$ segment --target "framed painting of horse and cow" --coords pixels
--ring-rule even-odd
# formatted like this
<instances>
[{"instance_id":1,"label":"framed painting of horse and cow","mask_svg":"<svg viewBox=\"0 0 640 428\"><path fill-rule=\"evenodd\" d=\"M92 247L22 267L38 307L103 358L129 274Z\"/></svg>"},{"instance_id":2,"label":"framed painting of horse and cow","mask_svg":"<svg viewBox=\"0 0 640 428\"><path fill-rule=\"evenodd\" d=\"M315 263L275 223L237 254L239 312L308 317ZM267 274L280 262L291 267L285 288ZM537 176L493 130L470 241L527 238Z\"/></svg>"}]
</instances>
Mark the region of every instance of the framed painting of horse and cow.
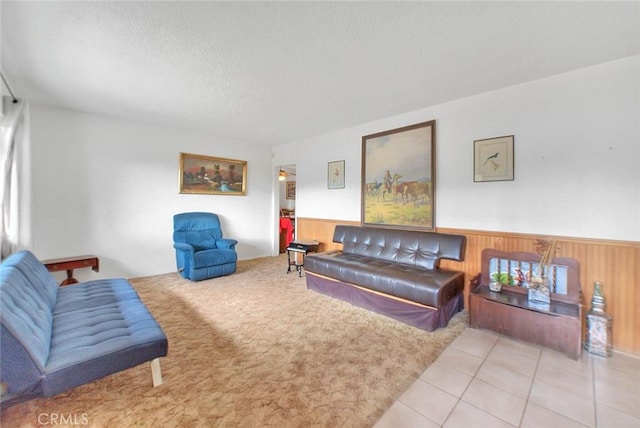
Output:
<instances>
[{"instance_id":1,"label":"framed painting of horse and cow","mask_svg":"<svg viewBox=\"0 0 640 428\"><path fill-rule=\"evenodd\" d=\"M433 120L362 137L362 186L361 221L363 225L432 231L435 226L434 216L435 212L435 120Z\"/></svg>"}]
</instances>

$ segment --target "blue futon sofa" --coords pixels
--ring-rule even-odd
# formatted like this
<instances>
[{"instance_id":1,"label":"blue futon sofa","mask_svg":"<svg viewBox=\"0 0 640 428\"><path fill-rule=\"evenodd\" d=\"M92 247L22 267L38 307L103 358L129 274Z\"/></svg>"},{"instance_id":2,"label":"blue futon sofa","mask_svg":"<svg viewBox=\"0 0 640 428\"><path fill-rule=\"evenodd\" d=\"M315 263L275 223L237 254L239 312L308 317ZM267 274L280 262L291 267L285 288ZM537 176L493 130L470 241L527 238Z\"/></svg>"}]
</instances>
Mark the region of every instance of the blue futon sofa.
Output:
<instances>
[{"instance_id":1,"label":"blue futon sofa","mask_svg":"<svg viewBox=\"0 0 640 428\"><path fill-rule=\"evenodd\" d=\"M127 280L121 278L96 280L60 287L47 269L30 251L19 251L6 258L0 266L0 381L2 385L1 402L3 406L38 397L48 397L119 371L150 361L154 387L162 382L158 357L167 356L168 342L163 331Z\"/></svg>"}]
</instances>

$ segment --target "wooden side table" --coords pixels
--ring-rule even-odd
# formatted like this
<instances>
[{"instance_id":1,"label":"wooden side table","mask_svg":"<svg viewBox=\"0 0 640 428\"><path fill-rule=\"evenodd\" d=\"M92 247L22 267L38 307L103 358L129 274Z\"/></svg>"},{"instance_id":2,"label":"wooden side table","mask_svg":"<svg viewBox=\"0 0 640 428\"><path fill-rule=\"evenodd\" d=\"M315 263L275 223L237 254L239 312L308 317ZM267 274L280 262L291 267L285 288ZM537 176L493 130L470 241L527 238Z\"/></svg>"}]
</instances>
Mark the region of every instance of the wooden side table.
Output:
<instances>
[{"instance_id":1,"label":"wooden side table","mask_svg":"<svg viewBox=\"0 0 640 428\"><path fill-rule=\"evenodd\" d=\"M67 278L61 282L61 286L77 283L78 282L73 276L73 270L79 268L90 267L93 271L98 272L99 270L99 260L97 256L91 255L82 255L84 256L79 256L46 260L41 261L50 272L61 271L65 270L67 273Z\"/></svg>"}]
</instances>

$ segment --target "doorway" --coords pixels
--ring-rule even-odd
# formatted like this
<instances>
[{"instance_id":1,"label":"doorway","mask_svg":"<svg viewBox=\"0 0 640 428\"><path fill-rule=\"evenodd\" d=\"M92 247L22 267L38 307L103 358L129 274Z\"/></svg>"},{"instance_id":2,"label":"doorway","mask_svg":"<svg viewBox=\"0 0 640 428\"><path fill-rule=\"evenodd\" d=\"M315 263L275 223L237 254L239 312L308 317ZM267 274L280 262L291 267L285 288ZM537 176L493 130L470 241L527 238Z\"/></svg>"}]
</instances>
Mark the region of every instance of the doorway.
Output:
<instances>
[{"instance_id":1,"label":"doorway","mask_svg":"<svg viewBox=\"0 0 640 428\"><path fill-rule=\"evenodd\" d=\"M296 165L284 165L279 167L278 175L279 189L279 207L278 211L279 219L279 252L284 253L290 242L295 239L296 235Z\"/></svg>"}]
</instances>

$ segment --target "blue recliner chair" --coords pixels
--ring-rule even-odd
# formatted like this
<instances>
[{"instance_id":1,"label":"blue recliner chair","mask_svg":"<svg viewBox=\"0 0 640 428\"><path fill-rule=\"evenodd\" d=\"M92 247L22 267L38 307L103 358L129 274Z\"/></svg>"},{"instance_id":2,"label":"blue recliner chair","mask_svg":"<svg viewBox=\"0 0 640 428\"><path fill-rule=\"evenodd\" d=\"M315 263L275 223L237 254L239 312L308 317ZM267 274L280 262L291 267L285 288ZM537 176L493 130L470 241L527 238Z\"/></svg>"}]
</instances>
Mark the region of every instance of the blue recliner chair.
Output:
<instances>
[{"instance_id":1,"label":"blue recliner chair","mask_svg":"<svg viewBox=\"0 0 640 428\"><path fill-rule=\"evenodd\" d=\"M237 261L237 254L235 250L236 239L224 239L222 233L218 216L212 213L197 212L174 214L174 228L173 237L178 271L181 276L192 281L198 281L210 278L231 274L236 271Z\"/></svg>"}]
</instances>

